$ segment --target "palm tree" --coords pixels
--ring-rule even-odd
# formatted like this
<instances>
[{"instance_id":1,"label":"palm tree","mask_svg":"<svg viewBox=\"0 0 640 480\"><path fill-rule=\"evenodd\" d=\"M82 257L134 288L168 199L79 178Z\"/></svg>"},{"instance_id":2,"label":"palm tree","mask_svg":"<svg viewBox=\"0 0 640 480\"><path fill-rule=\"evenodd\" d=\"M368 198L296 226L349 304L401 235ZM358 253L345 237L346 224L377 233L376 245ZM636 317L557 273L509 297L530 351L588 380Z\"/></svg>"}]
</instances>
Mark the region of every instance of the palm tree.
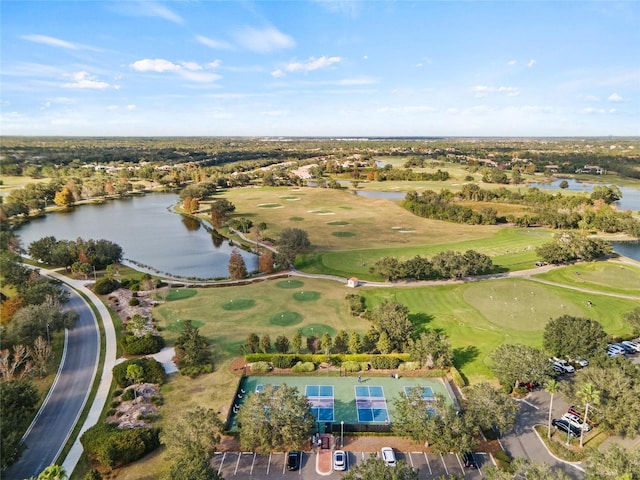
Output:
<instances>
[{"instance_id":1,"label":"palm tree","mask_svg":"<svg viewBox=\"0 0 640 480\"><path fill-rule=\"evenodd\" d=\"M551 379L546 382L545 387L546 391L551 394L550 403L548 417L548 438L551 438L551 430L552 414L553 402L555 393L557 393L559 389L559 383L555 379Z\"/></svg>"},{"instance_id":2,"label":"palm tree","mask_svg":"<svg viewBox=\"0 0 640 480\"><path fill-rule=\"evenodd\" d=\"M578 397L585 405L584 425L586 426L588 419L588 414L590 405L599 405L600 401L600 396L601 392L597 390L592 382L588 382L583 385L578 392ZM583 445L584 429L581 429L580 442L580 446L582 449Z\"/></svg>"},{"instance_id":3,"label":"palm tree","mask_svg":"<svg viewBox=\"0 0 640 480\"><path fill-rule=\"evenodd\" d=\"M65 480L68 478L67 474L65 470L62 466L53 464L44 469L38 476L36 480Z\"/></svg>"}]
</instances>

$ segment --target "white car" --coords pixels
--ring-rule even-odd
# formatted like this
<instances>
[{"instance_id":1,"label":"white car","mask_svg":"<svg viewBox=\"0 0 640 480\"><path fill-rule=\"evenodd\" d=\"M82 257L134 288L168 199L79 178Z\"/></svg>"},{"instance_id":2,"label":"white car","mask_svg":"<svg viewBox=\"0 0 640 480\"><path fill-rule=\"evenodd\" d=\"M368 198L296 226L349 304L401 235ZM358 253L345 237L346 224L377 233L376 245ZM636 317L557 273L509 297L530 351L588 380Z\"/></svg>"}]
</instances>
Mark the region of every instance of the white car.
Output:
<instances>
[{"instance_id":1,"label":"white car","mask_svg":"<svg viewBox=\"0 0 640 480\"><path fill-rule=\"evenodd\" d=\"M589 365L589 361L581 357L576 357L572 359L572 361L581 367L585 367Z\"/></svg>"},{"instance_id":2,"label":"white car","mask_svg":"<svg viewBox=\"0 0 640 480\"><path fill-rule=\"evenodd\" d=\"M623 341L620 343L629 347L637 353L638 352L640 352L640 342L629 340L625 341Z\"/></svg>"},{"instance_id":3,"label":"white car","mask_svg":"<svg viewBox=\"0 0 640 480\"><path fill-rule=\"evenodd\" d=\"M584 430L586 432L591 430L591 425L587 424L578 416L574 414L570 413L566 413L561 417L577 428Z\"/></svg>"},{"instance_id":4,"label":"white car","mask_svg":"<svg viewBox=\"0 0 640 480\"><path fill-rule=\"evenodd\" d=\"M346 456L346 452L342 450L336 450L334 453L334 458L333 469L336 471L342 471L346 470L347 464Z\"/></svg>"},{"instance_id":5,"label":"white car","mask_svg":"<svg viewBox=\"0 0 640 480\"><path fill-rule=\"evenodd\" d=\"M564 373L573 373L575 372L575 368L565 360L559 359L555 357L551 359L550 359L557 371L561 371Z\"/></svg>"},{"instance_id":6,"label":"white car","mask_svg":"<svg viewBox=\"0 0 640 480\"><path fill-rule=\"evenodd\" d=\"M381 450L381 457L383 460L386 466L395 467L396 465L396 457L394 452L392 448L390 447L383 447Z\"/></svg>"},{"instance_id":7,"label":"white car","mask_svg":"<svg viewBox=\"0 0 640 480\"><path fill-rule=\"evenodd\" d=\"M607 355L612 358L618 356L625 355L625 350L621 347L614 344L609 344L607 347Z\"/></svg>"}]
</instances>

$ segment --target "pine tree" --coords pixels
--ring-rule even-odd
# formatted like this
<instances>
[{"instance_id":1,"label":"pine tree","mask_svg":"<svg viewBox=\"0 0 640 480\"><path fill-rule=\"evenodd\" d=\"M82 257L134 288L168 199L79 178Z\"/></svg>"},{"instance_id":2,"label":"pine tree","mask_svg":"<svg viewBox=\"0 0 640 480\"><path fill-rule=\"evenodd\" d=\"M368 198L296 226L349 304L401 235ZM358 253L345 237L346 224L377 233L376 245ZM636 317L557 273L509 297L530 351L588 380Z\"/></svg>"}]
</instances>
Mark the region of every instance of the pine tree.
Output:
<instances>
[{"instance_id":1,"label":"pine tree","mask_svg":"<svg viewBox=\"0 0 640 480\"><path fill-rule=\"evenodd\" d=\"M237 249L234 249L230 256L228 267L229 275L232 280L237 280L246 278L248 275L246 265L243 258Z\"/></svg>"}]
</instances>

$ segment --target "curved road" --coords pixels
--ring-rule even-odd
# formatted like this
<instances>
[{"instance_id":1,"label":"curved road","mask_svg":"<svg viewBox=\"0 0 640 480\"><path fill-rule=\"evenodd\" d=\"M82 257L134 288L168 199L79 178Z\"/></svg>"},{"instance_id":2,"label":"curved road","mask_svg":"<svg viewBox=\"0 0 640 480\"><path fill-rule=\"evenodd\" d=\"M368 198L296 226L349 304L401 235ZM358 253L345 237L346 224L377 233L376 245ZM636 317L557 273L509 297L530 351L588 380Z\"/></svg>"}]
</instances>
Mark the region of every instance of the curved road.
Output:
<instances>
[{"instance_id":1,"label":"curved road","mask_svg":"<svg viewBox=\"0 0 640 480\"><path fill-rule=\"evenodd\" d=\"M98 365L100 340L98 325L92 310L82 297L69 288L65 287L72 295L64 308L74 310L80 315L74 328L66 332L64 355L55 381L46 400L25 435L24 442L28 446L19 461L2 474L3 478L19 480L36 476L45 468L54 462L60 453L73 429L88 397Z\"/></svg>"}]
</instances>

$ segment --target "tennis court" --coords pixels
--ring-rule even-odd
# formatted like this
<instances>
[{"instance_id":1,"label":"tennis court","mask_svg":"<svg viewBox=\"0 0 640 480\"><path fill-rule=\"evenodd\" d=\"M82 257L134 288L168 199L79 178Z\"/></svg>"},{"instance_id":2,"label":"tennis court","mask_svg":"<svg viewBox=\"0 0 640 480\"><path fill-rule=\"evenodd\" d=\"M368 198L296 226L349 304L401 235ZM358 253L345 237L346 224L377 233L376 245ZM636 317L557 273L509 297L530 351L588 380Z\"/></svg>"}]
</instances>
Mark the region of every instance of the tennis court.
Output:
<instances>
[{"instance_id":1,"label":"tennis court","mask_svg":"<svg viewBox=\"0 0 640 480\"><path fill-rule=\"evenodd\" d=\"M264 385L279 385L283 383L296 388L307 397L317 422L326 423L366 424L375 425L393 423L395 410L393 401L401 396L405 397L412 388L422 387L425 401L425 408L429 408L429 401L435 399L435 394L440 394L450 403L451 399L442 380L436 378L396 377L368 377L363 375L350 377L294 376L247 376L241 388L247 392L260 391Z\"/></svg>"}]
</instances>

